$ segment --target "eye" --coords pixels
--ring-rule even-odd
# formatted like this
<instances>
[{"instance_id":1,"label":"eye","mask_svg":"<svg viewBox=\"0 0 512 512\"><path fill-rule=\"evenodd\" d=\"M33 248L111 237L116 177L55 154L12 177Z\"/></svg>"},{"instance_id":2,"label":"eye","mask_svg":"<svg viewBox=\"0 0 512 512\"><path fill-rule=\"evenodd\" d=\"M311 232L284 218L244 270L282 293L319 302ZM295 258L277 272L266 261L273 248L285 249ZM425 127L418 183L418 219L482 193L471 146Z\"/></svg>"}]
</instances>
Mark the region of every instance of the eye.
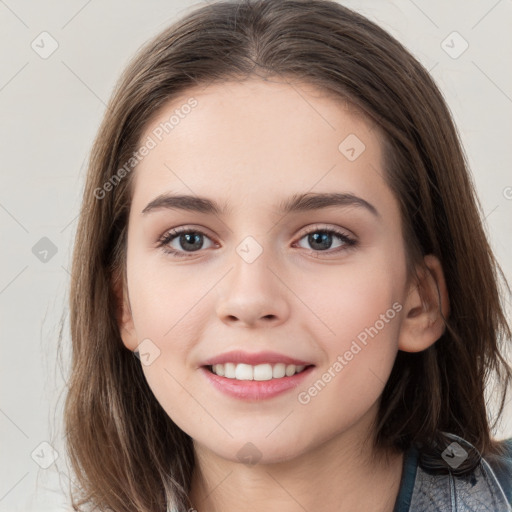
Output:
<instances>
[{"instance_id":1,"label":"eye","mask_svg":"<svg viewBox=\"0 0 512 512\"><path fill-rule=\"evenodd\" d=\"M355 246L358 243L354 239L345 233L334 229L320 229L318 228L308 232L300 238L299 242L305 239L307 243L314 252L324 252L329 251L329 254L336 253L342 250ZM333 246L334 243L338 240L338 244ZM301 245L300 246L304 248L308 248ZM329 250L333 248L336 250Z\"/></svg>"},{"instance_id":2,"label":"eye","mask_svg":"<svg viewBox=\"0 0 512 512\"><path fill-rule=\"evenodd\" d=\"M199 229L195 229L184 227L179 227L171 230L165 233L157 242L157 247L161 248L166 253L178 257L188 257L202 249L209 248L215 245L205 233ZM305 239L311 250L316 254L326 252L329 254L336 253L357 245L357 241L345 233L331 228L317 228L308 232L300 238L298 243L301 248L309 248L302 246L299 242ZM205 239L209 241L211 245L205 244Z\"/></svg>"},{"instance_id":3,"label":"eye","mask_svg":"<svg viewBox=\"0 0 512 512\"><path fill-rule=\"evenodd\" d=\"M205 233L197 229L190 229L185 227L183 228L178 228L168 231L161 237L157 243L157 247L162 248L164 252L179 257L187 257L187 253L193 253L205 248L204 240L209 238Z\"/></svg>"}]
</instances>

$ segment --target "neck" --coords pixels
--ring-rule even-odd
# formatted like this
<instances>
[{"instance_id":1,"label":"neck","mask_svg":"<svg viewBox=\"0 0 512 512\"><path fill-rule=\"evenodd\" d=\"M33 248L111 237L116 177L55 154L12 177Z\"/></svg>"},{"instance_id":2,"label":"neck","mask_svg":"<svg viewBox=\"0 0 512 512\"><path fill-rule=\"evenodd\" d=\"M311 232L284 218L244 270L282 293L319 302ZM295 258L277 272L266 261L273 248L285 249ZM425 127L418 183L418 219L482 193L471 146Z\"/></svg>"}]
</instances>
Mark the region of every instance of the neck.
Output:
<instances>
[{"instance_id":1,"label":"neck","mask_svg":"<svg viewBox=\"0 0 512 512\"><path fill-rule=\"evenodd\" d=\"M319 446L290 460L274 463L249 465L219 457L205 447L195 444L196 460L189 496L192 504L197 512L231 512L243 510L249 512L265 510L265 512L302 512L306 510L322 510L326 512L341 512L359 510L371 510L375 512L392 512L399 492L404 454L391 451L375 453L371 442L358 441L349 433L345 432L330 439Z\"/></svg>"}]
</instances>

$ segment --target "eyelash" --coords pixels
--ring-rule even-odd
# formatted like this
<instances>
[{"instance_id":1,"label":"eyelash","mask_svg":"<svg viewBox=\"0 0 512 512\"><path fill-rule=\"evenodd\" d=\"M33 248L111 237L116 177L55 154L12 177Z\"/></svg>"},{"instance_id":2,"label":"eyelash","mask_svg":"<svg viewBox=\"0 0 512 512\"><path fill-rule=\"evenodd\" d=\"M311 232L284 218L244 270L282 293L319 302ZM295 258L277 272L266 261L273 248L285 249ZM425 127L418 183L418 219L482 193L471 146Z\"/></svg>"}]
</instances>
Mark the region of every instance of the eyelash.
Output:
<instances>
[{"instance_id":1,"label":"eyelash","mask_svg":"<svg viewBox=\"0 0 512 512\"><path fill-rule=\"evenodd\" d=\"M179 251L169 248L168 244L180 235L186 233L190 234L190 233L202 235L208 238L211 238L200 229L190 229L186 227L179 227L171 230L165 233L157 242L157 248L160 248L167 254L181 258L185 258L193 256L196 253L201 251L193 251L188 253L185 251ZM305 233L298 239L299 241L303 238L313 233L325 233L334 235L340 239L344 245L337 248L335 250L317 251L311 249L311 252L318 254L326 253L329 254L337 253L355 247L358 243L356 240L341 232L332 228L316 228Z\"/></svg>"}]
</instances>

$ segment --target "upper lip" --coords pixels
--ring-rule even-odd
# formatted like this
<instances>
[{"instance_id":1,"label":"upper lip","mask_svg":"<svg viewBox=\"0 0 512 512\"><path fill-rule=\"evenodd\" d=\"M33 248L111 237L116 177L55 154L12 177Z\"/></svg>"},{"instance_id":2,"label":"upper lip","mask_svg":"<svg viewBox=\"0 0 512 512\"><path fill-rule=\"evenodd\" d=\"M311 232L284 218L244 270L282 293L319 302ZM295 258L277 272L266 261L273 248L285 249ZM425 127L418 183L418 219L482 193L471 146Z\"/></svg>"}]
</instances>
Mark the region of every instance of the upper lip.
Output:
<instances>
[{"instance_id":1,"label":"upper lip","mask_svg":"<svg viewBox=\"0 0 512 512\"><path fill-rule=\"evenodd\" d=\"M235 363L235 364L242 363L253 365L268 363L276 363L293 364L297 366L303 365L306 366L311 365L312 363L304 361L278 353L269 351L264 351L255 353L251 353L238 350L227 352L211 358L203 362L202 366L208 366L216 364Z\"/></svg>"}]
</instances>

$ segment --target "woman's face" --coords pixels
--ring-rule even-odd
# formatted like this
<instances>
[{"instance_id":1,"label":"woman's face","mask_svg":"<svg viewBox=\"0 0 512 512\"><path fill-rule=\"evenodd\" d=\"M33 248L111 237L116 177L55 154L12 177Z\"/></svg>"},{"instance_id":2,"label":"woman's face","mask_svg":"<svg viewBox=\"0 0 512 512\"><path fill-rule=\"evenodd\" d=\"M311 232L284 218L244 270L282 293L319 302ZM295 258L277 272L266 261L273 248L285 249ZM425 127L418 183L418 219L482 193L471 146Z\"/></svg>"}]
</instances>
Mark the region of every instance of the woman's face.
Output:
<instances>
[{"instance_id":1,"label":"woman's face","mask_svg":"<svg viewBox=\"0 0 512 512\"><path fill-rule=\"evenodd\" d=\"M174 422L193 438L196 446L233 461L281 462L306 453L337 437L359 440L377 412L377 402L390 373L398 348L398 336L404 316L402 305L407 293L405 254L398 203L383 178L382 155L378 132L360 117L311 86L252 80L241 83L231 82L190 90L164 107L148 127L142 139L142 160L134 171L133 196L129 220L127 258L127 285L131 315L123 324L123 341L132 351L139 347L143 370L154 395ZM219 357L219 363L211 373L210 363Z\"/></svg>"}]
</instances>

